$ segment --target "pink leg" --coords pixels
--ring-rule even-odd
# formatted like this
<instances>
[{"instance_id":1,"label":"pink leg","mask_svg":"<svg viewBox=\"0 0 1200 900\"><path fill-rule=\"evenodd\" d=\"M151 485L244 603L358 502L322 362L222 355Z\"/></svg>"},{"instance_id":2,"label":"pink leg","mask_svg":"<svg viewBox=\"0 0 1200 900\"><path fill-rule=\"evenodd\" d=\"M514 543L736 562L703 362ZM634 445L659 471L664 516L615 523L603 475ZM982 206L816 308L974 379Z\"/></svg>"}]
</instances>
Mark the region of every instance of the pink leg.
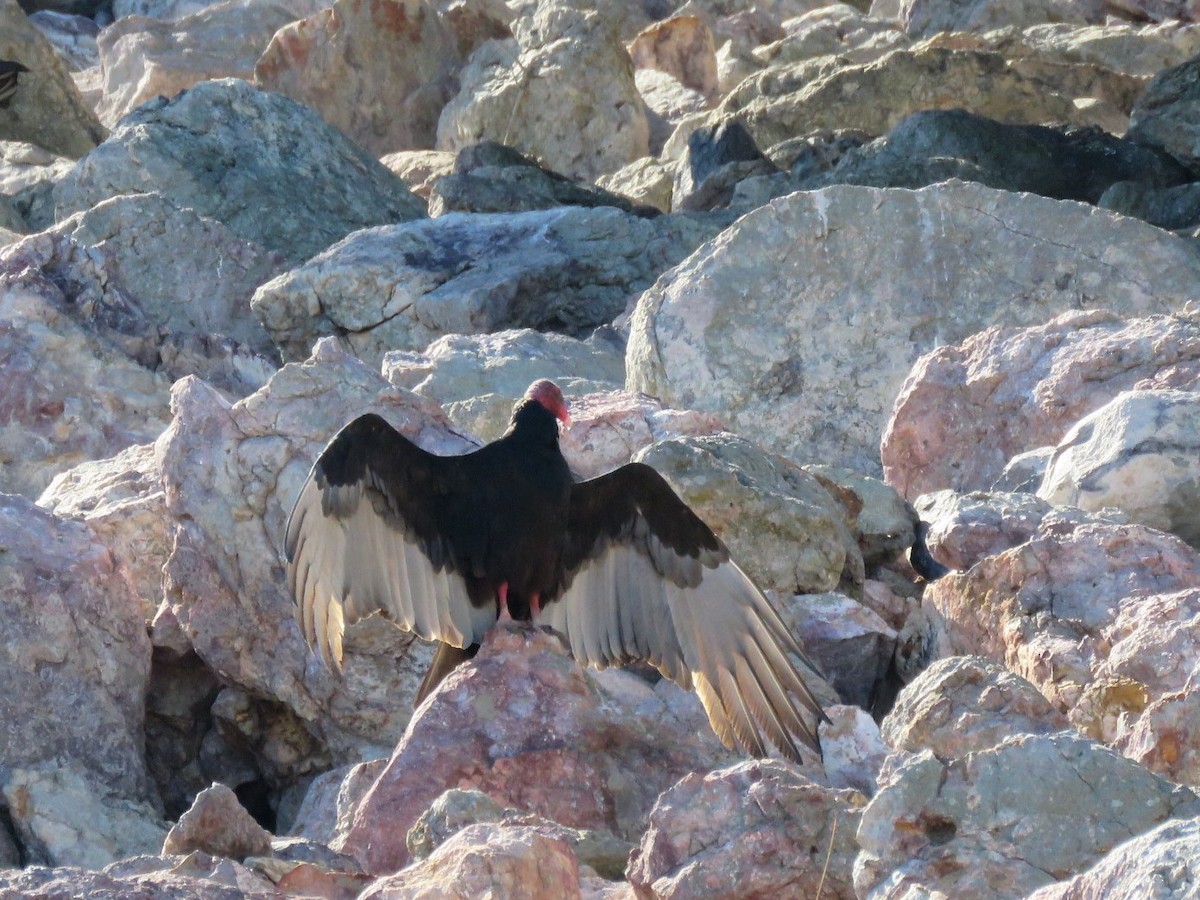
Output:
<instances>
[{"instance_id":1,"label":"pink leg","mask_svg":"<svg viewBox=\"0 0 1200 900\"><path fill-rule=\"evenodd\" d=\"M536 618L540 612L540 594L536 592L531 595L530 602L531 618Z\"/></svg>"},{"instance_id":2,"label":"pink leg","mask_svg":"<svg viewBox=\"0 0 1200 900\"><path fill-rule=\"evenodd\" d=\"M508 584L505 582L500 585L498 592L498 599L499 607L498 622L513 621L507 605L507 598Z\"/></svg>"}]
</instances>

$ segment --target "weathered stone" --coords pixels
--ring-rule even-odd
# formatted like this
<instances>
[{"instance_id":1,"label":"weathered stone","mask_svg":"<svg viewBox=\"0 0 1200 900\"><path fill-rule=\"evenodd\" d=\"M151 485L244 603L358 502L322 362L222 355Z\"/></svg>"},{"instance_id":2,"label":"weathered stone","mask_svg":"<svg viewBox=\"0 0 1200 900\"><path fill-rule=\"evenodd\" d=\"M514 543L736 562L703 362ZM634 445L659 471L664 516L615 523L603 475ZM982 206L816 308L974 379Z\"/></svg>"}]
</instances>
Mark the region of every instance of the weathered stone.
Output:
<instances>
[{"instance_id":1,"label":"weathered stone","mask_svg":"<svg viewBox=\"0 0 1200 900\"><path fill-rule=\"evenodd\" d=\"M1195 170L1200 165L1200 133L1195 126L1197 105L1200 101L1196 86L1200 58L1193 58L1157 73L1134 105L1127 134L1131 140L1161 148Z\"/></svg>"},{"instance_id":2,"label":"weathered stone","mask_svg":"<svg viewBox=\"0 0 1200 900\"><path fill-rule=\"evenodd\" d=\"M259 0L225 0L179 20L168 21L132 16L120 19L102 32L98 42L104 93L97 112L104 123L112 128L135 107L158 96L171 97L201 81L217 78L252 78L256 61L276 33L296 17L285 5Z\"/></svg>"},{"instance_id":3,"label":"weathered stone","mask_svg":"<svg viewBox=\"0 0 1200 900\"><path fill-rule=\"evenodd\" d=\"M877 684L883 678L892 657L896 638L896 632L867 607L839 593L809 594L778 598L776 606L781 616L803 647L807 656L835 689L844 703L870 708Z\"/></svg>"},{"instance_id":4,"label":"weathered stone","mask_svg":"<svg viewBox=\"0 0 1200 900\"><path fill-rule=\"evenodd\" d=\"M634 81L633 68L613 18L599 12L540 4L534 17L520 29L514 28L518 43L482 45L461 73L462 92L444 108L438 126L437 148L452 150L486 139L500 141L539 159L557 173L590 180L648 154L648 127L644 109Z\"/></svg>"},{"instance_id":5,"label":"weathered stone","mask_svg":"<svg viewBox=\"0 0 1200 900\"><path fill-rule=\"evenodd\" d=\"M1148 187L1176 186L1191 179L1190 172L1165 153L1112 135L1095 126L1085 128L1006 124L959 109L917 112L897 124L888 135L848 152L835 168L809 182L811 186L840 183L887 187L920 187L954 176L1010 191L1026 191L1057 199L1071 199L1096 204L1114 183L1132 181Z\"/></svg>"},{"instance_id":6,"label":"weathered stone","mask_svg":"<svg viewBox=\"0 0 1200 900\"><path fill-rule=\"evenodd\" d=\"M401 178L414 194L428 201L431 192L438 179L453 172L457 154L446 151L424 150L411 150L386 154L379 159L382 164Z\"/></svg>"},{"instance_id":7,"label":"weathered stone","mask_svg":"<svg viewBox=\"0 0 1200 900\"><path fill-rule=\"evenodd\" d=\"M26 281L33 273L64 288L63 311L149 368L161 370L173 380L188 374L198 374L221 388L243 396L259 387L275 367L270 339L248 307L253 290L283 269L284 257L235 236L221 223L173 206L159 194L140 194L112 198L0 253L0 268L20 272Z\"/></svg>"},{"instance_id":8,"label":"weathered stone","mask_svg":"<svg viewBox=\"0 0 1200 900\"><path fill-rule=\"evenodd\" d=\"M226 785L215 783L196 796L192 806L171 829L164 841L161 852L165 855L199 851L241 862L248 856L263 856L272 854L271 835L256 822L240 803L232 790Z\"/></svg>"},{"instance_id":9,"label":"weathered stone","mask_svg":"<svg viewBox=\"0 0 1200 900\"><path fill-rule=\"evenodd\" d=\"M102 29L92 18L47 10L40 10L29 15L29 19L43 34L72 71L77 72L98 64L97 37Z\"/></svg>"},{"instance_id":10,"label":"weathered stone","mask_svg":"<svg viewBox=\"0 0 1200 900\"><path fill-rule=\"evenodd\" d=\"M18 75L16 91L0 110L0 140L32 143L54 154L74 158L83 156L105 139L106 131L84 101L71 78L67 66L50 43L27 17L16 0L1 0L0 5L0 59L23 64L29 71Z\"/></svg>"},{"instance_id":11,"label":"weathered stone","mask_svg":"<svg viewBox=\"0 0 1200 900\"><path fill-rule=\"evenodd\" d=\"M1200 462L1196 459L1200 444L1200 392L1171 390L1135 390L1124 392L1080 421L1064 435L1049 462L1037 496L1051 503L1095 510L1116 506L1133 521L1176 534L1193 546L1200 546L1200 523L1195 514L1200 495Z\"/></svg>"},{"instance_id":12,"label":"weathered stone","mask_svg":"<svg viewBox=\"0 0 1200 900\"><path fill-rule=\"evenodd\" d=\"M656 22L638 34L628 47L634 69L650 69L664 72L672 76L680 83L706 97L714 96L718 89L715 47L712 32L702 18L692 15L676 15Z\"/></svg>"},{"instance_id":13,"label":"weathered stone","mask_svg":"<svg viewBox=\"0 0 1200 900\"><path fill-rule=\"evenodd\" d=\"M579 863L566 841L535 826L481 824L468 826L445 843L430 857L398 873L376 881L359 895L360 900L467 900L487 896L519 896L533 900L568 900L581 897Z\"/></svg>"},{"instance_id":14,"label":"weathered stone","mask_svg":"<svg viewBox=\"0 0 1200 900\"><path fill-rule=\"evenodd\" d=\"M1000 192L972 184L950 183L917 191L840 187L792 195L742 217L717 240L709 242L642 295L633 317L626 361L627 387L659 397L669 405L716 412L733 430L751 433L768 448L803 461L816 459L876 474L880 434L912 361L935 346L961 340L992 323L1033 324L1104 294L1106 305L1127 316L1182 308L1200 274L1200 264L1185 242L1135 220L1098 213L1092 207ZM913 259L937 260L928 266L912 266ZM1093 255L1096 245L1106 248L1102 259ZM1014 272L1011 258L1026 261Z\"/></svg>"},{"instance_id":15,"label":"weathered stone","mask_svg":"<svg viewBox=\"0 0 1200 900\"><path fill-rule=\"evenodd\" d=\"M654 797L688 772L711 768L731 759L707 726L697 723L694 706L681 718L643 682L638 693L606 688L612 682L583 670L569 658L557 636L516 627L492 629L477 656L451 673L419 709L386 768L354 812L351 830L334 848L355 856L370 873L394 872L410 859L404 835L439 794L452 787L475 787L501 804L532 812L571 827L600 829L629 840L639 834Z\"/></svg>"},{"instance_id":16,"label":"weathered stone","mask_svg":"<svg viewBox=\"0 0 1200 900\"><path fill-rule=\"evenodd\" d=\"M308 109L284 97L257 90L235 78L200 83L170 101L160 99L146 103L126 118L107 141L84 159L54 189L60 217L89 207L118 194L157 191L171 204L223 222L235 235L278 251L294 262L302 261L355 229L422 217L423 205L386 169Z\"/></svg>"},{"instance_id":17,"label":"weathered stone","mask_svg":"<svg viewBox=\"0 0 1200 900\"><path fill-rule=\"evenodd\" d=\"M720 224L661 218L652 222L614 208L564 208L513 214L453 214L405 225L365 230L345 239L300 267L265 284L257 292L251 304L286 359L302 359L318 336L342 334L357 355L376 364L387 350L420 350L442 335L487 333L520 326L582 335L612 320L625 309L628 299L718 229Z\"/></svg>"},{"instance_id":18,"label":"weathered stone","mask_svg":"<svg viewBox=\"0 0 1200 900\"><path fill-rule=\"evenodd\" d=\"M13 141L0 141L0 193L8 197L24 224L21 233L40 231L51 226L54 221L54 207L52 193L54 182L70 171L74 164L72 160L57 156L33 144Z\"/></svg>"},{"instance_id":19,"label":"weathered stone","mask_svg":"<svg viewBox=\"0 0 1200 900\"><path fill-rule=\"evenodd\" d=\"M1143 672L1139 688L1110 670L1117 621L1127 620L1126 631L1146 615L1146 607L1157 595L1200 587L1200 557L1175 537L1137 525L1116 525L1094 521L1071 522L1048 516L1027 542L981 561L966 573L949 575L928 586L924 598L945 617L953 652L985 654L1030 681L1079 728L1097 737L1114 735L1109 719L1131 709L1137 713L1151 695L1183 686L1166 678L1173 666L1155 674ZM1155 633L1152 628L1130 646L1158 645L1173 632ZM1125 689L1112 690L1112 680L1127 682Z\"/></svg>"},{"instance_id":20,"label":"weathered stone","mask_svg":"<svg viewBox=\"0 0 1200 900\"><path fill-rule=\"evenodd\" d=\"M921 495L913 504L922 521L929 523L925 541L930 551L937 560L954 570L966 571L983 559L1020 545L1037 534L1042 521L1053 511L1051 505L1030 494L987 493L979 492L960 494L950 490Z\"/></svg>"},{"instance_id":21,"label":"weathered stone","mask_svg":"<svg viewBox=\"0 0 1200 900\"><path fill-rule=\"evenodd\" d=\"M846 524L843 511L817 479L793 464L729 433L704 437L684 437L660 441L635 454L634 460L651 465L670 482L683 499L724 539L732 555L760 587L790 594L836 590L844 581L848 590L858 590L863 580L862 556Z\"/></svg>"},{"instance_id":22,"label":"weathered stone","mask_svg":"<svg viewBox=\"0 0 1200 900\"><path fill-rule=\"evenodd\" d=\"M832 2L784 22L785 35L780 39L753 50L755 58L771 65L783 65L807 61L824 56L835 56L856 64L870 62L891 50L911 45L911 41L896 23L873 15L867 16L847 3Z\"/></svg>"},{"instance_id":23,"label":"weathered stone","mask_svg":"<svg viewBox=\"0 0 1200 900\"><path fill-rule=\"evenodd\" d=\"M944 762L993 747L1011 737L1022 734L1046 734L1064 730L1069 727L1066 717L1046 700L1033 685L993 661L978 656L955 656L935 662L902 690L894 707L882 724L882 737L892 749L914 752L927 749Z\"/></svg>"},{"instance_id":24,"label":"weathered stone","mask_svg":"<svg viewBox=\"0 0 1200 900\"><path fill-rule=\"evenodd\" d=\"M316 777L310 784L290 830L292 835L326 845L340 844L351 824L354 811L387 765L387 758L381 757L362 763L337 767Z\"/></svg>"},{"instance_id":25,"label":"weathered stone","mask_svg":"<svg viewBox=\"0 0 1200 900\"><path fill-rule=\"evenodd\" d=\"M821 726L822 763L830 787L855 789L868 798L875 793L878 774L890 750L881 738L879 726L865 710L856 706L833 705L824 707L830 722Z\"/></svg>"},{"instance_id":26,"label":"weathered stone","mask_svg":"<svg viewBox=\"0 0 1200 900\"><path fill-rule=\"evenodd\" d=\"M477 790L452 789L439 796L409 830L406 842L413 859L425 859L461 830L471 825L487 823L536 827L544 836L564 838L581 864L590 866L606 878L622 880L628 857L633 845L603 831L569 828L533 814L502 806L486 794Z\"/></svg>"},{"instance_id":27,"label":"weathered stone","mask_svg":"<svg viewBox=\"0 0 1200 900\"><path fill-rule=\"evenodd\" d=\"M996 28L1033 25L1049 22L1064 22L1077 25L1104 22L1103 4L1097 0L996 0L901 0L899 7L900 22L905 31L915 37L927 37L939 32L986 31Z\"/></svg>"},{"instance_id":28,"label":"weathered stone","mask_svg":"<svg viewBox=\"0 0 1200 900\"><path fill-rule=\"evenodd\" d=\"M405 149L428 149L434 146L439 113L457 90L456 72L462 61L456 37L429 0L337 0L330 7L278 31L254 68L256 83L316 109L325 120L376 156Z\"/></svg>"},{"instance_id":29,"label":"weathered stone","mask_svg":"<svg viewBox=\"0 0 1200 900\"><path fill-rule=\"evenodd\" d=\"M1120 181L1111 185L1097 201L1097 206L1139 218L1163 229L1178 230L1200 225L1200 187L1194 184L1188 184L1171 187L1158 188L1133 181Z\"/></svg>"},{"instance_id":30,"label":"weathered stone","mask_svg":"<svg viewBox=\"0 0 1200 900\"><path fill-rule=\"evenodd\" d=\"M1192 792L1169 782L1099 745L1065 732L1051 735L1018 735L997 745L943 762L928 751L897 761L881 782L879 791L863 812L857 837L863 852L856 863L854 883L860 897L870 896L886 882L893 891L905 884L959 898L1022 898L1035 889L1080 871L1119 843L1171 817L1197 816L1200 803Z\"/></svg>"},{"instance_id":31,"label":"weathered stone","mask_svg":"<svg viewBox=\"0 0 1200 900\"><path fill-rule=\"evenodd\" d=\"M186 868L176 857L173 863L164 863L158 870L149 873L124 876L74 867L35 867L0 871L0 891L21 897L53 898L68 897L84 900L107 900L114 897L137 897L141 900L181 900L185 898L202 897L206 900L255 900L278 896L267 881L255 878L245 869L241 885L231 884L230 874L217 867L202 875L192 867L187 867L186 873L171 870Z\"/></svg>"},{"instance_id":32,"label":"weathered stone","mask_svg":"<svg viewBox=\"0 0 1200 900\"><path fill-rule=\"evenodd\" d=\"M988 489L1000 477L1008 461L1018 453L1058 443L1077 421L1105 405L1123 391L1141 388L1193 388L1200 383L1200 317L1190 309L1167 316L1127 319L1103 310L1067 312L1045 323L1023 328L993 326L957 344L946 343L918 360L899 392L880 449L886 480L907 498L946 487L962 491Z\"/></svg>"},{"instance_id":33,"label":"weathered stone","mask_svg":"<svg viewBox=\"0 0 1200 900\"><path fill-rule=\"evenodd\" d=\"M1018 66L996 53L935 47L923 47L911 50L901 48L863 65L838 66L825 57L788 66L771 67L743 81L707 119L714 121L740 118L761 148L820 129L860 129L875 135L885 133L906 117L919 110L960 108L999 121L1034 124L1049 121L1062 121L1080 125L1092 124L1087 113L1073 105L1079 86L1056 84L1052 78L1023 74ZM1097 69L1088 72L1094 80L1127 77ZM1086 96L1094 96L1098 89L1089 85Z\"/></svg>"},{"instance_id":34,"label":"weathered stone","mask_svg":"<svg viewBox=\"0 0 1200 900\"><path fill-rule=\"evenodd\" d=\"M566 206L592 207L609 206L633 212L633 206L625 199L607 191L570 180L547 169L512 149L489 141L463 148L457 155L453 172L438 179L429 193L429 214L437 217L448 212L518 212Z\"/></svg>"},{"instance_id":35,"label":"weathered stone","mask_svg":"<svg viewBox=\"0 0 1200 900\"><path fill-rule=\"evenodd\" d=\"M1152 891L1164 900L1188 900L1196 896L1196 885L1200 880L1200 817L1168 820L1152 830L1120 844L1089 869L1063 882L1043 887L1031 894L1025 900L1087 900L1091 898L1135 896L1140 892Z\"/></svg>"},{"instance_id":36,"label":"weathered stone","mask_svg":"<svg viewBox=\"0 0 1200 900\"><path fill-rule=\"evenodd\" d=\"M673 171L661 161L652 157L644 157L610 174L595 179L597 186L625 197L635 204L652 207L664 212L669 212L672 206Z\"/></svg>"},{"instance_id":37,"label":"weathered stone","mask_svg":"<svg viewBox=\"0 0 1200 900\"><path fill-rule=\"evenodd\" d=\"M880 480L846 468L827 465L806 465L803 469L822 480L841 501L843 506L855 510L853 529L866 565L869 569L888 563L913 545L917 520L912 510L893 488Z\"/></svg>"},{"instance_id":38,"label":"weathered stone","mask_svg":"<svg viewBox=\"0 0 1200 900\"><path fill-rule=\"evenodd\" d=\"M649 816L649 827L630 859L627 875L640 897L696 897L756 900L784 896L818 896L849 899L855 897L850 875L858 849L854 839L865 798L852 790L832 790L813 783L784 761L761 760L741 763L730 768L688 776L660 796Z\"/></svg>"},{"instance_id":39,"label":"weathered stone","mask_svg":"<svg viewBox=\"0 0 1200 900\"><path fill-rule=\"evenodd\" d=\"M55 475L85 460L106 458L129 446L153 441L169 421L169 382L161 375L152 373L71 321L57 287L39 276L16 284L0 273L0 417L0 490L36 498Z\"/></svg>"}]
</instances>

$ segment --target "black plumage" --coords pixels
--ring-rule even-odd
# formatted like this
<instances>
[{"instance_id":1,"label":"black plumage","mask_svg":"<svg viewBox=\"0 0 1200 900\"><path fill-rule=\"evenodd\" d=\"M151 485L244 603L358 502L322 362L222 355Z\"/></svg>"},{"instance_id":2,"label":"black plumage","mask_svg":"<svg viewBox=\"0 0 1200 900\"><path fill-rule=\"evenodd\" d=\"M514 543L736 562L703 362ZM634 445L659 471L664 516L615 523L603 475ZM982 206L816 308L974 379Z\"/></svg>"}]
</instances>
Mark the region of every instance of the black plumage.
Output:
<instances>
[{"instance_id":1,"label":"black plumage","mask_svg":"<svg viewBox=\"0 0 1200 900\"><path fill-rule=\"evenodd\" d=\"M804 655L765 597L733 562L723 544L652 468L635 462L588 481L574 482L558 445L558 419L569 421L560 389L550 381L534 383L514 409L510 427L499 440L464 456L440 457L418 448L377 415L364 415L343 428L321 453L295 504L285 532L289 582L304 635L332 667L340 666L344 624L380 611L403 628L443 643L421 689L421 698L471 652L502 614L557 629L579 661L600 667L637 660L648 660L668 677L699 694L715 731L725 743L762 756L772 744L791 759L800 758L795 738L819 752L815 726L824 713L786 654Z\"/></svg>"},{"instance_id":2,"label":"black plumage","mask_svg":"<svg viewBox=\"0 0 1200 900\"><path fill-rule=\"evenodd\" d=\"M18 78L21 73L28 73L29 69L19 62L4 60L0 60L0 108L7 108L16 92L18 87Z\"/></svg>"}]
</instances>

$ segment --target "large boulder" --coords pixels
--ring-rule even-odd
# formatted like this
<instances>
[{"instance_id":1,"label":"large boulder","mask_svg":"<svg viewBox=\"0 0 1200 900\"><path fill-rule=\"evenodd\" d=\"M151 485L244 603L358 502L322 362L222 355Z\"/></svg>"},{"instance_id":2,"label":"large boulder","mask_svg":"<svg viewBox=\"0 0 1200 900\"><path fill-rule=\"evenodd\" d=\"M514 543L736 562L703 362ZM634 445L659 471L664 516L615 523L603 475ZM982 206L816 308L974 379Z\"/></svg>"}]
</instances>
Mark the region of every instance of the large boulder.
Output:
<instances>
[{"instance_id":1,"label":"large boulder","mask_svg":"<svg viewBox=\"0 0 1200 900\"><path fill-rule=\"evenodd\" d=\"M50 43L27 17L16 0L0 0L0 59L20 63L29 71L18 75L16 92L0 110L0 140L29 142L57 155L78 159L106 139L106 131L79 93L64 62Z\"/></svg>"},{"instance_id":2,"label":"large boulder","mask_svg":"<svg viewBox=\"0 0 1200 900\"><path fill-rule=\"evenodd\" d=\"M657 396L672 406L714 411L734 430L753 432L766 447L801 461L833 462L872 474L879 472L878 446L891 406L911 366L921 354L996 324L1031 325L1104 296L1105 305L1124 315L1163 313L1183 307L1200 275L1200 261L1185 241L1142 223L1076 204L992 190L975 184L950 182L915 191L844 187L791 195L746 215L666 275L637 301L626 358L627 387Z\"/></svg>"},{"instance_id":3,"label":"large boulder","mask_svg":"<svg viewBox=\"0 0 1200 900\"><path fill-rule=\"evenodd\" d=\"M717 230L720 224L663 218L651 221L611 208L567 207L516 214L451 214L405 225L365 230L352 235L304 264L260 287L251 304L286 359L303 359L318 336L341 334L358 355L376 365L388 350L420 350L442 335L479 333L526 327L583 336L623 312L630 298Z\"/></svg>"},{"instance_id":4,"label":"large boulder","mask_svg":"<svg viewBox=\"0 0 1200 900\"><path fill-rule=\"evenodd\" d=\"M223 222L235 235L281 253L299 263L356 229L420 218L424 205L388 170L305 107L279 95L258 91L242 80L226 79L201 83L170 100L160 99L144 104L125 119L104 144L82 160L54 189L59 217L90 208L105 199L121 194L159 191L171 204Z\"/></svg>"},{"instance_id":5,"label":"large boulder","mask_svg":"<svg viewBox=\"0 0 1200 900\"><path fill-rule=\"evenodd\" d=\"M1141 388L1191 388L1200 378L1200 317L1192 310L1148 318L1126 319L1104 310L1066 312L1046 323L1025 327L993 326L958 343L945 343L918 360L899 391L880 447L885 479L908 498L944 488L965 491L988 489L1000 478L1008 461L1021 452L1058 444L1078 420L1100 408L1124 391Z\"/></svg>"},{"instance_id":6,"label":"large boulder","mask_svg":"<svg viewBox=\"0 0 1200 900\"><path fill-rule=\"evenodd\" d=\"M226 0L178 20L161 20L132 15L118 20L102 31L98 41L103 92L97 113L110 128L137 106L160 95L169 98L199 82L211 79L230 77L249 79L253 75L254 65L276 31L295 19L295 14L283 4L258 0Z\"/></svg>"},{"instance_id":7,"label":"large boulder","mask_svg":"<svg viewBox=\"0 0 1200 900\"><path fill-rule=\"evenodd\" d=\"M626 673L606 673L604 678L578 667L557 636L517 626L490 631L478 655L451 673L420 708L384 770L354 811L350 829L334 848L356 857L370 873L385 874L398 870L410 860L405 834L437 797L450 787L474 787L502 804L538 814L567 826L608 831L628 840L637 837L657 795L689 772L709 770L734 758L717 742L692 695L681 709L673 709L651 686Z\"/></svg>"},{"instance_id":8,"label":"large boulder","mask_svg":"<svg viewBox=\"0 0 1200 900\"><path fill-rule=\"evenodd\" d=\"M968 900L988 898L1023 898L1033 890L1086 868L1115 846L1169 818L1200 815L1200 800L1190 791L1157 776L1112 751L1077 736L1062 732L1049 735L1018 735L992 747L943 762L928 751L892 761L876 795L863 812L857 838L862 850L855 867L855 886L860 897L882 895L885 882L896 897L901 887Z\"/></svg>"},{"instance_id":9,"label":"large boulder","mask_svg":"<svg viewBox=\"0 0 1200 900\"><path fill-rule=\"evenodd\" d=\"M633 67L619 34L617 18L594 10L542 2L528 20L514 23L515 42L484 44L461 73L462 92L444 108L438 126L438 149L456 150L484 139L505 143L542 160L551 169L571 177L590 179L613 171L647 154L649 133L645 109L635 84Z\"/></svg>"},{"instance_id":10,"label":"large boulder","mask_svg":"<svg viewBox=\"0 0 1200 900\"><path fill-rule=\"evenodd\" d=\"M1048 463L1038 496L1053 504L1075 506L1092 511L1114 506L1133 521L1176 534L1193 546L1200 546L1200 521L1197 517L1197 503L1200 499L1200 392L1175 390L1136 390L1123 393L1078 422L1062 439Z\"/></svg>"},{"instance_id":11,"label":"large boulder","mask_svg":"<svg viewBox=\"0 0 1200 900\"><path fill-rule=\"evenodd\" d=\"M316 109L325 120L376 156L401 150L433 148L439 114L457 90L456 72L463 62L455 35L430 0L337 0L330 7L278 30L255 67L255 79L259 85Z\"/></svg>"}]
</instances>

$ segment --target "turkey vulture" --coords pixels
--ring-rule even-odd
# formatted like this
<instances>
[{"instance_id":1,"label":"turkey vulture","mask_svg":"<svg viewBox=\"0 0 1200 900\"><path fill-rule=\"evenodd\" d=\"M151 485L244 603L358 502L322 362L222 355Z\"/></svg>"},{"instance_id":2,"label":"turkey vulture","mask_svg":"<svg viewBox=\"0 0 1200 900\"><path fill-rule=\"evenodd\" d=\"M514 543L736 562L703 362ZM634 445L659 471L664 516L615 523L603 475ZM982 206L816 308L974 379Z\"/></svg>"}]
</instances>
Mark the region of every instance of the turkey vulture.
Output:
<instances>
[{"instance_id":1,"label":"turkey vulture","mask_svg":"<svg viewBox=\"0 0 1200 900\"><path fill-rule=\"evenodd\" d=\"M815 725L825 714L786 654L804 655L769 602L731 559L725 546L651 467L634 462L590 480L575 483L558 445L558 420L571 421L560 389L552 381L536 381L514 408L509 428L500 439L466 455L442 457L421 450L376 414L363 415L344 427L323 450L298 496L286 527L287 576L303 635L333 669L341 667L343 626L377 612L428 640L443 642L417 697L419 702L455 664L473 654L487 630L505 615L549 627L563 635L577 661L600 667L645 659L678 684L696 690L716 733L726 745L763 757L771 744L789 759L800 760L795 737L819 754Z\"/></svg>"},{"instance_id":2,"label":"turkey vulture","mask_svg":"<svg viewBox=\"0 0 1200 900\"><path fill-rule=\"evenodd\" d=\"M18 78L20 74L29 72L28 68L18 62L5 60L0 60L0 108L7 108L18 87Z\"/></svg>"}]
</instances>

